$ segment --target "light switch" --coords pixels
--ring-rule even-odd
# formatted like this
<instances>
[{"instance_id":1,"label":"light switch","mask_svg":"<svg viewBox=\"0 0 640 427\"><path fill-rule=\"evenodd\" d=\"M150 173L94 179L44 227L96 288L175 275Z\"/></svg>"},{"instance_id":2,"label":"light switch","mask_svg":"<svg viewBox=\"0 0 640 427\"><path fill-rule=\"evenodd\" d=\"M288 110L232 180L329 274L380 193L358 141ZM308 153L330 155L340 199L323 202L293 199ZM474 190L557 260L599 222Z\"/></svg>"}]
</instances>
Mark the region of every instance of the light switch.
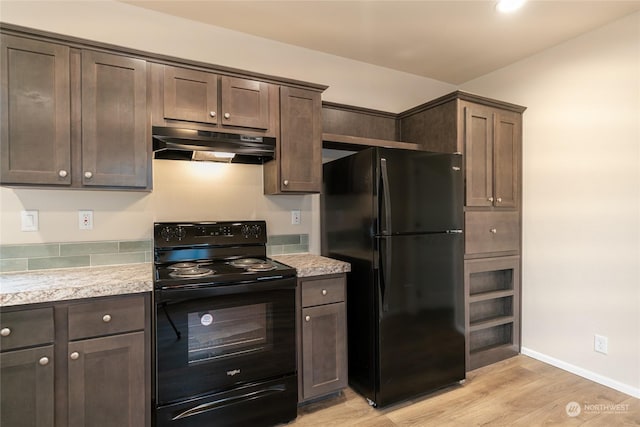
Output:
<instances>
[{"instance_id":1,"label":"light switch","mask_svg":"<svg viewBox=\"0 0 640 427\"><path fill-rule=\"evenodd\" d=\"M29 210L21 212L21 231L38 231L39 225L38 214L38 210Z\"/></svg>"},{"instance_id":2,"label":"light switch","mask_svg":"<svg viewBox=\"0 0 640 427\"><path fill-rule=\"evenodd\" d=\"M295 225L299 225L301 222L301 211L299 210L292 210L291 213L291 224Z\"/></svg>"}]
</instances>

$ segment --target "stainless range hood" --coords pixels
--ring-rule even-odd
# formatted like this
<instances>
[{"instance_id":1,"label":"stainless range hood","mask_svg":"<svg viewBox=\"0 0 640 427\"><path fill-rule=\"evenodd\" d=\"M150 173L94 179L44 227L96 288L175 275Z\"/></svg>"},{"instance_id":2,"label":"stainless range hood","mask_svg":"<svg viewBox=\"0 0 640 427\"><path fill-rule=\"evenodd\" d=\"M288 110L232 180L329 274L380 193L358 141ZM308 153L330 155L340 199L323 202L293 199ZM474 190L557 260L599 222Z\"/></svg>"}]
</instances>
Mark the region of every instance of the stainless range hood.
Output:
<instances>
[{"instance_id":1,"label":"stainless range hood","mask_svg":"<svg viewBox=\"0 0 640 427\"><path fill-rule=\"evenodd\" d=\"M261 164L273 159L274 157L276 139L272 137L259 137L182 128L160 127L153 126L152 131L154 158L158 159L218 161L236 163Z\"/></svg>"}]
</instances>

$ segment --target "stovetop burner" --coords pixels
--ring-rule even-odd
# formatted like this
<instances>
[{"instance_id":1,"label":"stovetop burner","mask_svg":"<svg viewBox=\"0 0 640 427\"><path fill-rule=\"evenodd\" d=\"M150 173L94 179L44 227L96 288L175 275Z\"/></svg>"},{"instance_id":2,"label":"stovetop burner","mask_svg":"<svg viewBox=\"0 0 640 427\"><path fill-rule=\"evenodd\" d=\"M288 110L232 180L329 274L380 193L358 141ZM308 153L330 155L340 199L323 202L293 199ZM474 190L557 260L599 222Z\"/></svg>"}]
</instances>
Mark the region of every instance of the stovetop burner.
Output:
<instances>
[{"instance_id":1,"label":"stovetop burner","mask_svg":"<svg viewBox=\"0 0 640 427\"><path fill-rule=\"evenodd\" d=\"M195 263L194 266L190 267L183 266L177 267L174 265L168 267L169 270L174 270L168 275L175 278L199 278L211 276L215 274L215 270L207 268L202 268ZM182 264L194 264L192 263L179 263Z\"/></svg>"}]
</instances>

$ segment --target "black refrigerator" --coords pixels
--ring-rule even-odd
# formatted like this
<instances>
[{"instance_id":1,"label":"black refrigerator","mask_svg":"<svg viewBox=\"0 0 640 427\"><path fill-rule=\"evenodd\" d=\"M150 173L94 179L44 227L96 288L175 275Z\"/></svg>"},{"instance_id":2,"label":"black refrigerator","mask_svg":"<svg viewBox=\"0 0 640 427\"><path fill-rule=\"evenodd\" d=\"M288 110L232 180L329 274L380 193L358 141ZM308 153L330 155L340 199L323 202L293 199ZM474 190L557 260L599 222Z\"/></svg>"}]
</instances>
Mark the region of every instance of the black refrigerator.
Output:
<instances>
[{"instance_id":1,"label":"black refrigerator","mask_svg":"<svg viewBox=\"0 0 640 427\"><path fill-rule=\"evenodd\" d=\"M321 200L322 254L349 262L352 269L347 278L348 359L349 385L368 400L371 405L381 407L434 391L465 379L464 299L463 294L463 179L461 155L397 149L370 148L324 164Z\"/></svg>"}]
</instances>

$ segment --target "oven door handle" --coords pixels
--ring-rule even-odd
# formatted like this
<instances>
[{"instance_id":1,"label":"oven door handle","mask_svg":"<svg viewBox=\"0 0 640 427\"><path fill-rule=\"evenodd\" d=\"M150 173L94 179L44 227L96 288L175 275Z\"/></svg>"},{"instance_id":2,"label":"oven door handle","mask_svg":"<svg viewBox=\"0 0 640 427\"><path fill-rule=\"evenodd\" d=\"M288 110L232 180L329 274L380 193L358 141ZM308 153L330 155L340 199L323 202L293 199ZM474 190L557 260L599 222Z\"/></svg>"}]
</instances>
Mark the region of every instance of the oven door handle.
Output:
<instances>
[{"instance_id":1,"label":"oven door handle","mask_svg":"<svg viewBox=\"0 0 640 427\"><path fill-rule=\"evenodd\" d=\"M236 396L226 398L202 404L184 411L172 418L173 421L201 414L233 404L240 400L255 399L286 391L286 387L284 384L280 384L256 391Z\"/></svg>"}]
</instances>

